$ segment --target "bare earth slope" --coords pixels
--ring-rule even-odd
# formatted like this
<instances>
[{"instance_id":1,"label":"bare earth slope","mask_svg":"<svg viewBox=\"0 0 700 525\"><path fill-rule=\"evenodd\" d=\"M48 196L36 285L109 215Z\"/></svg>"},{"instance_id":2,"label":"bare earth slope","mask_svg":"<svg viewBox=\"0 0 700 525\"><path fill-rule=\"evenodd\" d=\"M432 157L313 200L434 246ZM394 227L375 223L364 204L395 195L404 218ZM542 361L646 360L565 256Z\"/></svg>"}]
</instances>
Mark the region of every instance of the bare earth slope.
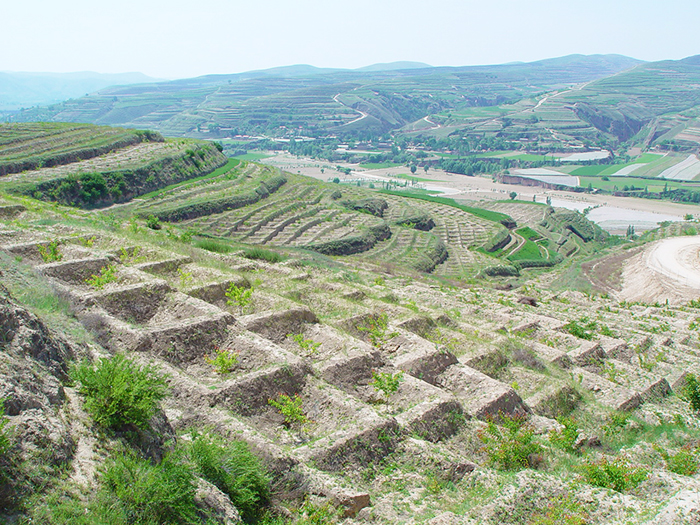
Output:
<instances>
[{"instance_id":1,"label":"bare earth slope","mask_svg":"<svg viewBox=\"0 0 700 525\"><path fill-rule=\"evenodd\" d=\"M661 240L650 245L639 254L628 260L623 272L623 287L618 297L627 301L660 302L667 301L671 304L681 304L700 297L700 236L691 236Z\"/></svg>"}]
</instances>

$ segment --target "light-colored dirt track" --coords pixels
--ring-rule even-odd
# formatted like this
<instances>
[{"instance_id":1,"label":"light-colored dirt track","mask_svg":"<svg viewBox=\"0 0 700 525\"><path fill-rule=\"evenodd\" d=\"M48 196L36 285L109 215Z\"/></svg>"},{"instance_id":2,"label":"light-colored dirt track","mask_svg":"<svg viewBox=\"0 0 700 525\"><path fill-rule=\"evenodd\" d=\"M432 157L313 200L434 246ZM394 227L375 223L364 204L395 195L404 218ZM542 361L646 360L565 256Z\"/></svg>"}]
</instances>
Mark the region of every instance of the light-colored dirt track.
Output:
<instances>
[{"instance_id":1,"label":"light-colored dirt track","mask_svg":"<svg viewBox=\"0 0 700 525\"><path fill-rule=\"evenodd\" d=\"M619 298L630 301L663 302L667 301L671 304L680 304L700 297L700 236L688 236L661 240L650 245L639 254L629 259L623 271L623 286Z\"/></svg>"}]
</instances>

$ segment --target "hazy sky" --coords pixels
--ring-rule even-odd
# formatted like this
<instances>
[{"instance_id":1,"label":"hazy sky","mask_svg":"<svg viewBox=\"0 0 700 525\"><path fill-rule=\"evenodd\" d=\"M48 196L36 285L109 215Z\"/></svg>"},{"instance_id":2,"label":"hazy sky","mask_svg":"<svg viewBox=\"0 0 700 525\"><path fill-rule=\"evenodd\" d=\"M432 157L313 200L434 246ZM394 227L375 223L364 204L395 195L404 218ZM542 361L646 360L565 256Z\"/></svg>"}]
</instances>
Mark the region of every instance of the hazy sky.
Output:
<instances>
[{"instance_id":1,"label":"hazy sky","mask_svg":"<svg viewBox=\"0 0 700 525\"><path fill-rule=\"evenodd\" d=\"M699 0L363 0L187 0L0 0L0 71L93 71L111 73L138 71L161 78L179 78L214 73L231 73L301 63L324 67L359 67L379 62L405 60L426 62L432 65L466 65L529 61L569 54L618 53L645 60L676 59L700 53L700 4Z\"/></svg>"}]
</instances>

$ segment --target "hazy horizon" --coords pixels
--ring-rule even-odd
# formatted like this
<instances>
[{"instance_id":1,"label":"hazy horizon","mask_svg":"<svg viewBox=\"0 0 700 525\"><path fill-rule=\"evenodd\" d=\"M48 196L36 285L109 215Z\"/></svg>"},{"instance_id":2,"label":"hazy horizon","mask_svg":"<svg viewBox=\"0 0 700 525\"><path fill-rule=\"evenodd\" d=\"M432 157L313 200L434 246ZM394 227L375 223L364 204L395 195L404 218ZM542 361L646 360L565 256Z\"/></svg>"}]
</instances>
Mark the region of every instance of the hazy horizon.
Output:
<instances>
[{"instance_id":1,"label":"hazy horizon","mask_svg":"<svg viewBox=\"0 0 700 525\"><path fill-rule=\"evenodd\" d=\"M380 3L358 0L351 5L331 1L307 0L287 4L276 0L264 4L221 0L209 0L194 6L181 0L123 0L118 7L80 0L57 3L44 0L28 0L21 3L8 3L0 8L0 17L7 22L3 28L0 71L65 73L70 72L96 72L106 74L137 72L156 78L172 79L214 74L228 74L298 64L353 69L379 63L402 61L424 62L433 66L460 66L528 62L573 54L619 54L647 61L682 58L700 53L700 35L693 26L700 17L700 5L686 0L673 0L665 3L623 0L612 5L601 0L568 4L547 0L523 3L512 0L495 0L487 4L441 0L427 4L417 0L386 0Z\"/></svg>"}]
</instances>

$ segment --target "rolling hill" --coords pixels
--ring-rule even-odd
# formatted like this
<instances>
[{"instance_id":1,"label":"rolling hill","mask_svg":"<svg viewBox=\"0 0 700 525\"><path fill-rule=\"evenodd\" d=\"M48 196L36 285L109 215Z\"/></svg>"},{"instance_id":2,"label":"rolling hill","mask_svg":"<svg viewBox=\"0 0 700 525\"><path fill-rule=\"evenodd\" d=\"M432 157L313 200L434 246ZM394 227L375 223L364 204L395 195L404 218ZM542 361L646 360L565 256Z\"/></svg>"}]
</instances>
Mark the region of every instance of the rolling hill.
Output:
<instances>
[{"instance_id":1,"label":"rolling hill","mask_svg":"<svg viewBox=\"0 0 700 525\"><path fill-rule=\"evenodd\" d=\"M304 65L231 75L215 75L175 81L105 89L86 97L49 106L29 109L11 116L13 121L46 121L79 122L153 129L168 135L215 138L244 134L295 135L325 136L329 134L382 134L444 110L514 102L540 93L608 76L635 66L640 61L616 55L571 56L523 64L465 67L412 67L408 69L393 69L402 65L381 65L364 70L324 70Z\"/></svg>"}]
</instances>

